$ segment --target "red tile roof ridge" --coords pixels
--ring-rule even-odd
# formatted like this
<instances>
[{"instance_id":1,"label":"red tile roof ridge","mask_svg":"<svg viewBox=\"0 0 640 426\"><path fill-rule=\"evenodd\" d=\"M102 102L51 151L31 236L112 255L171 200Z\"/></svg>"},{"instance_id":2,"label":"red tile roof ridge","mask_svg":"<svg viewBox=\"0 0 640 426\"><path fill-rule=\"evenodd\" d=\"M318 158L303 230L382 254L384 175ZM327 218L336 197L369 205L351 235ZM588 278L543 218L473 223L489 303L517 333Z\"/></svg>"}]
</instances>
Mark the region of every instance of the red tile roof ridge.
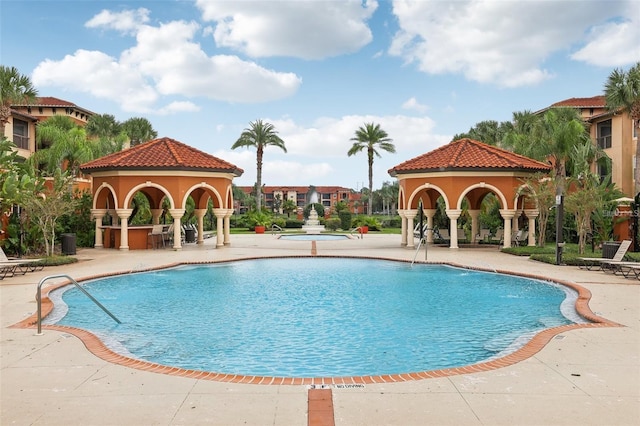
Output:
<instances>
[{"instance_id":1,"label":"red tile roof ridge","mask_svg":"<svg viewBox=\"0 0 640 426\"><path fill-rule=\"evenodd\" d=\"M557 107L566 106L580 108L592 108L590 107L602 108L606 107L606 99L604 95L596 95L598 96L576 98L574 97L557 102L551 105L551 107Z\"/></svg>"},{"instance_id":2,"label":"red tile roof ridge","mask_svg":"<svg viewBox=\"0 0 640 426\"><path fill-rule=\"evenodd\" d=\"M437 148L434 150L406 161L388 170L392 177L398 172L437 170L441 171L454 169L463 170L493 169L528 170L549 171L551 166L533 159L473 139L463 138Z\"/></svg>"},{"instance_id":3,"label":"red tile roof ridge","mask_svg":"<svg viewBox=\"0 0 640 426\"><path fill-rule=\"evenodd\" d=\"M179 169L228 171L240 176L243 170L228 162L173 139L166 137L162 137L135 146L91 161L82 165L81 169L88 171L123 169Z\"/></svg>"}]
</instances>

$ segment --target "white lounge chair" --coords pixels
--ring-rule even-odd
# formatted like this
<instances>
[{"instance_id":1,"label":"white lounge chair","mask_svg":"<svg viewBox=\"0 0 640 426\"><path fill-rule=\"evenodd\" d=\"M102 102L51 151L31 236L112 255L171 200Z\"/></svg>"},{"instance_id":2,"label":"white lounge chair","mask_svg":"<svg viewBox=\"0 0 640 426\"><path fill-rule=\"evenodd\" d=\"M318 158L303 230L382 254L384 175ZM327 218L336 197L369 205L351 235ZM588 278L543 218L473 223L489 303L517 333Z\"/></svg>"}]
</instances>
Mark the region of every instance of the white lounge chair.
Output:
<instances>
[{"instance_id":1,"label":"white lounge chair","mask_svg":"<svg viewBox=\"0 0 640 426\"><path fill-rule=\"evenodd\" d=\"M1 246L0 248L0 264L8 266L14 265L17 267L11 272L15 273L18 269L23 275L27 272L31 272L44 269L44 264L40 262L43 259L35 259L13 258L8 258L5 253Z\"/></svg>"},{"instance_id":2,"label":"white lounge chair","mask_svg":"<svg viewBox=\"0 0 640 426\"><path fill-rule=\"evenodd\" d=\"M477 235L476 236L476 242L487 241L489 238L490 234L490 230L488 229L481 229Z\"/></svg>"},{"instance_id":3,"label":"white lounge chair","mask_svg":"<svg viewBox=\"0 0 640 426\"><path fill-rule=\"evenodd\" d=\"M625 240L621 242L621 243L613 258L578 258L583 264L578 266L582 269L586 268L588 270L595 268L602 270L606 267L609 267L614 264L623 262L623 259L627 252L631 244L631 240Z\"/></svg>"}]
</instances>

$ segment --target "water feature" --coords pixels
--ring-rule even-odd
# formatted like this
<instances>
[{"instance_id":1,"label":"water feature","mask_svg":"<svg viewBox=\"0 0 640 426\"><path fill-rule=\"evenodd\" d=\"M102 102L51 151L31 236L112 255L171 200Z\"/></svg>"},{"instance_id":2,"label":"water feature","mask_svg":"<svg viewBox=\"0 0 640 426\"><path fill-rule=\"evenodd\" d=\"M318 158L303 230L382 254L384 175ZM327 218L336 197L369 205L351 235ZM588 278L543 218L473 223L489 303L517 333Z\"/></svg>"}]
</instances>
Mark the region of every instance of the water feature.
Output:
<instances>
[{"instance_id":1,"label":"water feature","mask_svg":"<svg viewBox=\"0 0 640 426\"><path fill-rule=\"evenodd\" d=\"M309 216L302 228L308 234L319 234L325 230L325 226L320 224L317 211L315 210L315 206L312 205L312 207L310 211Z\"/></svg>"}]
</instances>

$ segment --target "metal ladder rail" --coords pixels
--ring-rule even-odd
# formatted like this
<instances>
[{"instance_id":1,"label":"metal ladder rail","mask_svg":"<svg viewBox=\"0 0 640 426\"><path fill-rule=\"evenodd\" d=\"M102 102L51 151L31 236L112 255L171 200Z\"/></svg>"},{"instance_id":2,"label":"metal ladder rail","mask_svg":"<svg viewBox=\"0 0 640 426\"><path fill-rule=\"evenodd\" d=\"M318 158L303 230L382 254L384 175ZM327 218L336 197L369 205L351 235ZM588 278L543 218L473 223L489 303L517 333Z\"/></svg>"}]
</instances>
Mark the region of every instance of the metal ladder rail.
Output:
<instances>
[{"instance_id":1,"label":"metal ladder rail","mask_svg":"<svg viewBox=\"0 0 640 426\"><path fill-rule=\"evenodd\" d=\"M362 227L359 227L361 226L355 228L350 231L350 235L354 236L353 235L354 232L359 231L359 235L356 237L363 240L363 236Z\"/></svg>"},{"instance_id":2,"label":"metal ladder rail","mask_svg":"<svg viewBox=\"0 0 640 426\"><path fill-rule=\"evenodd\" d=\"M283 229L278 225L274 223L274 224L271 225L271 233L274 234L275 234L275 229L277 229L281 234L283 231Z\"/></svg>"},{"instance_id":3,"label":"metal ladder rail","mask_svg":"<svg viewBox=\"0 0 640 426\"><path fill-rule=\"evenodd\" d=\"M42 284L48 280L58 278L66 278L72 282L75 286L95 303L99 307L120 325L121 321L106 308L73 279L73 278L66 274L58 274L54 275L47 276L41 279L37 287L37 293L36 297L37 301L37 335L42 335L41 323L42 323L41 291Z\"/></svg>"}]
</instances>

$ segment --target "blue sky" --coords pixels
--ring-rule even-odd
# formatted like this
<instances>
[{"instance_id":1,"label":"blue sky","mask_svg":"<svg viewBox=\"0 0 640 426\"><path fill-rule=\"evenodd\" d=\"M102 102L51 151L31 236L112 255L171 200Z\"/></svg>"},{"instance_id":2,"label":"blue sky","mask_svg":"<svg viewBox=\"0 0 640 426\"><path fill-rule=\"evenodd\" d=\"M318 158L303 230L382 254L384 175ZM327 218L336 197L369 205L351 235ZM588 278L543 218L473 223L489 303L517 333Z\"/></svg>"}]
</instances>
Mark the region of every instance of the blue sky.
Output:
<instances>
[{"instance_id":1,"label":"blue sky","mask_svg":"<svg viewBox=\"0 0 640 426\"><path fill-rule=\"evenodd\" d=\"M31 77L41 96L52 96L70 101L96 113L108 113L123 121L132 117L147 117L161 136L173 138L242 167L246 172L233 183L252 186L256 176L255 151L229 148L252 120L263 119L275 125L289 152L266 148L263 170L264 185L338 185L358 189L368 185L366 153L347 158L355 130L366 122L377 122L392 138L398 152L374 159L374 189L391 180L387 169L449 142L454 134L464 132L481 120L509 121L514 111L538 110L563 99L601 95L606 78L614 68L627 68L640 60L640 10L634 0L565 1L405 1L360 1L290 0L251 1L159 0L154 1L2 0L0 7L0 57L3 65L14 66Z\"/></svg>"}]
</instances>

